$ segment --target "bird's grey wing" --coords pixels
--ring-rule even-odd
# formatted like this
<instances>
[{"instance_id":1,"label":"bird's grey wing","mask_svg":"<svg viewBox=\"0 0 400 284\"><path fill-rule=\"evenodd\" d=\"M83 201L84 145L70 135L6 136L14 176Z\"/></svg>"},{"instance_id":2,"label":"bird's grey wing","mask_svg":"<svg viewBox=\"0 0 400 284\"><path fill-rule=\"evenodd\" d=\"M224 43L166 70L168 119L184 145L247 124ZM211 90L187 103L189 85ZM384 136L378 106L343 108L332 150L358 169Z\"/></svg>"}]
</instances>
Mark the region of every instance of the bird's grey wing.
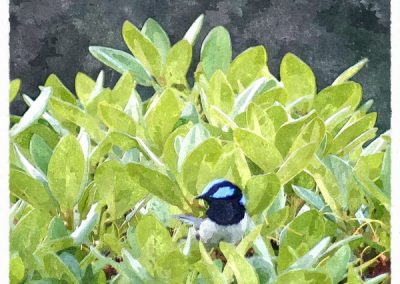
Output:
<instances>
[{"instance_id":1,"label":"bird's grey wing","mask_svg":"<svg viewBox=\"0 0 400 284\"><path fill-rule=\"evenodd\" d=\"M194 216L183 214L178 214L173 216L182 222L187 224L192 225L197 229L201 226L199 225L205 220L203 219L194 217Z\"/></svg>"}]
</instances>

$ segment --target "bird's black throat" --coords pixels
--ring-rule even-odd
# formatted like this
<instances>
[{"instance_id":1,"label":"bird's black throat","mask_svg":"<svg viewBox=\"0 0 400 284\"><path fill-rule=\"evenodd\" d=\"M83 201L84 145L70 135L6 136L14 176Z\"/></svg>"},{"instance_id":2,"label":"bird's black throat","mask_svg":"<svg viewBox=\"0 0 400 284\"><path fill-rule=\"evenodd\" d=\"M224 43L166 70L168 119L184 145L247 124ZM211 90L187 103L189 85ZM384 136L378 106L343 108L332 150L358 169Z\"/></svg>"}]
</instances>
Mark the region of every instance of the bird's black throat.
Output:
<instances>
[{"instance_id":1,"label":"bird's black throat","mask_svg":"<svg viewBox=\"0 0 400 284\"><path fill-rule=\"evenodd\" d=\"M232 225L237 224L244 218L245 214L245 207L237 200L214 200L209 203L209 208L206 213L207 217L214 222L220 225Z\"/></svg>"}]
</instances>

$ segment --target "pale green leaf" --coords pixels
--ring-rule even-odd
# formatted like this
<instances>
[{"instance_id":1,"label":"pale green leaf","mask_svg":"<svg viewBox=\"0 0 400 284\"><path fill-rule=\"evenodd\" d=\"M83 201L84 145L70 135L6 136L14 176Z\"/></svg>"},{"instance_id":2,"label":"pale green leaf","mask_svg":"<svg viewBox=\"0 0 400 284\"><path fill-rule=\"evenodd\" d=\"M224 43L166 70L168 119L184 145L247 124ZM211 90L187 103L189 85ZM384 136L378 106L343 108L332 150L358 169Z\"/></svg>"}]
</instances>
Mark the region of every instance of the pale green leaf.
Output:
<instances>
[{"instance_id":1,"label":"pale green leaf","mask_svg":"<svg viewBox=\"0 0 400 284\"><path fill-rule=\"evenodd\" d=\"M204 72L204 73L209 80L217 70L227 71L231 62L232 52L231 41L229 33L225 28L221 26L217 26L210 31L204 40L202 44L200 58Z\"/></svg>"},{"instance_id":2,"label":"pale green leaf","mask_svg":"<svg viewBox=\"0 0 400 284\"><path fill-rule=\"evenodd\" d=\"M144 66L154 77L159 78L161 74L161 69L162 61L161 56L155 45L134 26L131 22L125 21L123 25L122 32L123 37L125 42L130 50L133 54Z\"/></svg>"},{"instance_id":3,"label":"pale green leaf","mask_svg":"<svg viewBox=\"0 0 400 284\"><path fill-rule=\"evenodd\" d=\"M209 83L209 87L206 93L207 101L209 108L213 105L217 107L225 113L225 114L230 115L232 111L234 103L235 97L232 88L227 80L225 75L221 70L217 70L212 76Z\"/></svg>"},{"instance_id":4,"label":"pale green leaf","mask_svg":"<svg viewBox=\"0 0 400 284\"><path fill-rule=\"evenodd\" d=\"M325 224L322 216L315 210L310 210L298 216L291 221L284 230L281 235L280 244L281 247L286 246L290 247L294 249L298 248L301 244L305 244L309 247L312 247L316 245L321 241L324 236L325 232Z\"/></svg>"},{"instance_id":5,"label":"pale green leaf","mask_svg":"<svg viewBox=\"0 0 400 284\"><path fill-rule=\"evenodd\" d=\"M364 58L354 65L345 70L345 71L338 76L332 84L333 85L338 85L343 83L347 81L353 77L356 74L367 64L368 60L367 58Z\"/></svg>"},{"instance_id":6,"label":"pale green leaf","mask_svg":"<svg viewBox=\"0 0 400 284\"><path fill-rule=\"evenodd\" d=\"M49 210L47 211L54 214L55 209L56 205L48 191L45 188L40 181L36 180L29 176L25 173L19 170L11 169L10 172L10 193L25 201L30 204L35 208Z\"/></svg>"},{"instance_id":7,"label":"pale green leaf","mask_svg":"<svg viewBox=\"0 0 400 284\"><path fill-rule=\"evenodd\" d=\"M92 139L97 142L100 142L105 136L104 132L101 129L96 120L83 111L77 107L71 104L62 101L55 98L50 99L50 109L52 113L65 119L85 129L89 134Z\"/></svg>"},{"instance_id":8,"label":"pale green leaf","mask_svg":"<svg viewBox=\"0 0 400 284\"><path fill-rule=\"evenodd\" d=\"M274 145L265 139L258 135L253 132L243 129L238 128L233 130L234 140L244 152L246 156L259 166L265 173L269 173L275 169L280 165L282 161L282 157L279 152Z\"/></svg>"},{"instance_id":9,"label":"pale green leaf","mask_svg":"<svg viewBox=\"0 0 400 284\"><path fill-rule=\"evenodd\" d=\"M61 81L55 74L51 74L47 79L45 83L45 87L51 87L53 91L52 96L52 97L56 97L62 100L63 101L70 103L74 105L78 105L76 98L70 90L66 88L64 84Z\"/></svg>"},{"instance_id":10,"label":"pale green leaf","mask_svg":"<svg viewBox=\"0 0 400 284\"><path fill-rule=\"evenodd\" d=\"M15 79L10 82L9 91L9 102L11 103L15 98L17 96L21 86L21 80L19 79Z\"/></svg>"},{"instance_id":11,"label":"pale green leaf","mask_svg":"<svg viewBox=\"0 0 400 284\"><path fill-rule=\"evenodd\" d=\"M318 112L321 119L325 120L335 113L344 108L349 107L353 112L357 107L361 101L362 93L362 89L360 84L352 82L347 82L342 84L328 87L319 92L314 101L313 108Z\"/></svg>"},{"instance_id":12,"label":"pale green leaf","mask_svg":"<svg viewBox=\"0 0 400 284\"><path fill-rule=\"evenodd\" d=\"M171 46L170 41L168 36L164 30L160 25L160 24L153 19L152 18L148 18L144 24L141 30L141 33L145 35L147 38L151 40L151 41L157 49L161 57L163 62L165 62L167 55L168 52Z\"/></svg>"},{"instance_id":13,"label":"pale green leaf","mask_svg":"<svg viewBox=\"0 0 400 284\"><path fill-rule=\"evenodd\" d=\"M193 23L187 31L184 36L184 40L185 39L193 46L194 46L199 34L203 24L204 18L204 14L201 14Z\"/></svg>"},{"instance_id":14,"label":"pale green leaf","mask_svg":"<svg viewBox=\"0 0 400 284\"><path fill-rule=\"evenodd\" d=\"M327 274L319 272L303 270L296 270L280 275L277 279L276 284L298 284L302 283L313 284L332 284L332 282L330 278Z\"/></svg>"},{"instance_id":15,"label":"pale green leaf","mask_svg":"<svg viewBox=\"0 0 400 284\"><path fill-rule=\"evenodd\" d=\"M155 99L149 107L146 113L144 118L146 127L146 131L147 135L158 151L156 152L161 152L165 140L168 136L173 130L176 123L177 122L184 107L184 102L180 99L175 91L171 89L166 89L160 96Z\"/></svg>"},{"instance_id":16,"label":"pale green leaf","mask_svg":"<svg viewBox=\"0 0 400 284\"><path fill-rule=\"evenodd\" d=\"M254 81L262 76L262 69L266 66L267 58L267 54L265 48L260 45L258 46L249 48L244 51L237 56L233 61L229 68L227 75L228 80L233 88L235 92L239 92L241 87L239 86L246 88Z\"/></svg>"},{"instance_id":17,"label":"pale green leaf","mask_svg":"<svg viewBox=\"0 0 400 284\"><path fill-rule=\"evenodd\" d=\"M103 163L96 171L94 179L96 185L98 198L102 201L107 204L108 210L111 219L115 220L123 216L133 205L144 197L146 193L145 189L141 185L139 181L138 173L131 175L127 167L115 160L111 160Z\"/></svg>"},{"instance_id":18,"label":"pale green leaf","mask_svg":"<svg viewBox=\"0 0 400 284\"><path fill-rule=\"evenodd\" d=\"M188 70L190 66L192 57L192 47L189 42L185 40L181 40L174 45L169 51L167 55L166 62L163 73L164 79L166 80L167 86L181 85L185 87L187 85L186 76Z\"/></svg>"},{"instance_id":19,"label":"pale green leaf","mask_svg":"<svg viewBox=\"0 0 400 284\"><path fill-rule=\"evenodd\" d=\"M328 273L329 274L331 278L333 283L338 283L343 279L345 275L347 270L347 266L350 260L351 254L351 250L349 246L350 245L345 245L337 250L334 255L330 257L326 263L318 269L319 271Z\"/></svg>"},{"instance_id":20,"label":"pale green leaf","mask_svg":"<svg viewBox=\"0 0 400 284\"><path fill-rule=\"evenodd\" d=\"M50 188L52 193L58 201L63 212L65 213L72 210L77 201L77 197L80 190L84 172L85 162L83 152L78 140L73 135L69 135L62 138L55 149L48 166L48 175L47 173Z\"/></svg>"},{"instance_id":21,"label":"pale green leaf","mask_svg":"<svg viewBox=\"0 0 400 284\"><path fill-rule=\"evenodd\" d=\"M281 184L278 178L275 174L271 173L271 174L260 175L251 177L248 181L246 187L246 192L245 190L247 201L246 208L250 215L261 213L269 207L275 199L280 189Z\"/></svg>"},{"instance_id":22,"label":"pale green leaf","mask_svg":"<svg viewBox=\"0 0 400 284\"><path fill-rule=\"evenodd\" d=\"M51 148L48 146L46 142L41 136L34 134L32 137L30 144L30 150L31 156L37 167L45 174L47 174L48 164L51 156L53 152Z\"/></svg>"},{"instance_id":23,"label":"pale green leaf","mask_svg":"<svg viewBox=\"0 0 400 284\"><path fill-rule=\"evenodd\" d=\"M316 93L316 80L314 75L310 67L298 57L291 53L287 53L282 60L280 67L280 76L288 95L287 103L296 101L300 98L309 96L313 98Z\"/></svg>"},{"instance_id":24,"label":"pale green leaf","mask_svg":"<svg viewBox=\"0 0 400 284\"><path fill-rule=\"evenodd\" d=\"M45 111L49 100L52 93L52 88L48 87L43 88L40 94L29 109L25 113L21 118L19 122L12 127L9 132L11 138L15 137L30 126L40 118Z\"/></svg>"},{"instance_id":25,"label":"pale green leaf","mask_svg":"<svg viewBox=\"0 0 400 284\"><path fill-rule=\"evenodd\" d=\"M249 283L254 284L259 283L258 277L253 267L246 261L247 260L236 251L233 245L226 243L220 243L220 248L224 255L227 259L227 265L233 272L235 277L238 284L245 284Z\"/></svg>"},{"instance_id":26,"label":"pale green leaf","mask_svg":"<svg viewBox=\"0 0 400 284\"><path fill-rule=\"evenodd\" d=\"M132 135L136 135L136 124L132 118L117 107L113 105L104 102L99 105L99 116L103 122L110 130L128 134Z\"/></svg>"},{"instance_id":27,"label":"pale green leaf","mask_svg":"<svg viewBox=\"0 0 400 284\"><path fill-rule=\"evenodd\" d=\"M152 86L153 80L148 72L137 59L130 54L123 51L101 46L90 46L89 50L92 55L101 62L115 70L121 74L128 72L132 75L135 81L139 84L143 86Z\"/></svg>"}]
</instances>

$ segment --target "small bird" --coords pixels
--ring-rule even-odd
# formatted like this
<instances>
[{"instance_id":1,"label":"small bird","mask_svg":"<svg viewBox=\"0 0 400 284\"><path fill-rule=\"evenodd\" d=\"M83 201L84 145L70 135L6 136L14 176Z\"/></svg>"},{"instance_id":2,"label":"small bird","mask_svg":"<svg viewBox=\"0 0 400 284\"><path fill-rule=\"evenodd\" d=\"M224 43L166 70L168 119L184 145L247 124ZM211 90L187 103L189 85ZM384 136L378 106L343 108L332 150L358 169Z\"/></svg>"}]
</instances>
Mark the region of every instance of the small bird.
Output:
<instances>
[{"instance_id":1,"label":"small bird","mask_svg":"<svg viewBox=\"0 0 400 284\"><path fill-rule=\"evenodd\" d=\"M205 219L197 218L190 215L177 215L177 218L183 222L194 226L196 230L196 237L202 241L207 248L217 247L219 242L223 241L235 244L241 240L249 225L249 217L246 212L245 206L246 200L239 187L228 180L222 179L218 179L209 183L201 194L194 199L202 199L207 202L209 206L207 210Z\"/></svg>"}]
</instances>

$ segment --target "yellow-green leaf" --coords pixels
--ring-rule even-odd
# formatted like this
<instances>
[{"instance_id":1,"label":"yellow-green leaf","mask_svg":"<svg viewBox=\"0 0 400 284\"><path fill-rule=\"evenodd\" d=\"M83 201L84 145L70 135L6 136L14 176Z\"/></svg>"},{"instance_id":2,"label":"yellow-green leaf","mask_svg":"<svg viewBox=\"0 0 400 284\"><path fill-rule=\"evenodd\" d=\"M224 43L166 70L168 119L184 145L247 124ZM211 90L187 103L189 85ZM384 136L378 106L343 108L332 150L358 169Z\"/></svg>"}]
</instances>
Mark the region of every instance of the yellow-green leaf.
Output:
<instances>
[{"instance_id":1,"label":"yellow-green leaf","mask_svg":"<svg viewBox=\"0 0 400 284\"><path fill-rule=\"evenodd\" d=\"M266 173L272 172L276 168L280 165L282 161L282 157L275 145L267 140L251 131L243 129L238 128L233 130L234 140L244 152L246 156L250 159L256 164Z\"/></svg>"},{"instance_id":2,"label":"yellow-green leaf","mask_svg":"<svg viewBox=\"0 0 400 284\"><path fill-rule=\"evenodd\" d=\"M71 211L78 200L78 194L80 190L84 172L85 162L83 152L78 140L73 135L69 135L62 138L56 147L49 163L48 170L48 181L52 193L58 201L62 210L65 212Z\"/></svg>"},{"instance_id":3,"label":"yellow-green leaf","mask_svg":"<svg viewBox=\"0 0 400 284\"><path fill-rule=\"evenodd\" d=\"M267 59L267 55L266 51L264 47L260 45L261 46L251 47L244 51L235 58L229 68L227 75L228 80L233 88L235 92L239 92L243 88L247 87L254 81L262 76L262 70L266 65Z\"/></svg>"},{"instance_id":4,"label":"yellow-green leaf","mask_svg":"<svg viewBox=\"0 0 400 284\"><path fill-rule=\"evenodd\" d=\"M125 42L130 50L133 54L145 67L154 77L159 78L161 74L161 58L160 54L154 44L146 37L140 32L138 28L128 21L125 21L123 25L122 32L123 37Z\"/></svg>"}]
</instances>

